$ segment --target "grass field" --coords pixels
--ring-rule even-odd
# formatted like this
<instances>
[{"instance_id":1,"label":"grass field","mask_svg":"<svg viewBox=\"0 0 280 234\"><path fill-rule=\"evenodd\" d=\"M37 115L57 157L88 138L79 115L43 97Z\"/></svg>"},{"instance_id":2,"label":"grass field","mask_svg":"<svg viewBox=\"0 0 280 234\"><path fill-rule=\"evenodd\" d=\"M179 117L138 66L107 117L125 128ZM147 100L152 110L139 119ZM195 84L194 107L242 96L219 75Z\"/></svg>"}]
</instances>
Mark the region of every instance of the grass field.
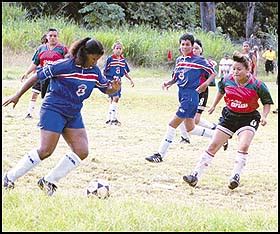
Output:
<instances>
[{"instance_id":1,"label":"grass field","mask_svg":"<svg viewBox=\"0 0 280 234\"><path fill-rule=\"evenodd\" d=\"M190 172L209 142L207 138L192 136L190 145L180 144L180 134L178 129L174 142L171 146L163 163L152 164L143 159L156 152L166 131L168 122L177 110L177 86L172 87L169 91L161 91L161 83L170 78L170 74L164 71L132 69L131 75L135 82L135 88L130 88L128 80L123 80L122 97L119 104L119 119L122 123L121 127L105 125L108 106L108 98L96 89L85 103L82 111L88 135L90 152L88 158L84 160L78 168L59 181L57 193L52 197L47 197L37 188L37 180L49 172L69 149L62 137L52 156L45 160L31 171L16 181L16 188L12 191L2 191L2 231L278 231L278 225L278 115L271 113L268 117L268 124L264 127L260 125L249 151L249 158L239 187L231 192L227 187L237 148L237 139L236 135L230 140L228 151L219 151L208 170L196 188L189 187L182 179L183 175ZM21 99L15 109L9 106L2 109L2 174L15 165L24 154L39 144L38 116L30 120L23 120L31 94L30 89ZM109 181L111 188L111 197L105 201L86 197L85 189L92 178L101 178ZM17 80L2 80L2 96L5 97L14 93L22 84ZM217 122L225 102L222 101L211 116L206 112L201 116L210 121ZM275 104L272 109L278 104L278 92L275 82L267 82ZM210 87L208 106L212 103L216 87ZM37 113L41 99L37 103Z\"/></svg>"}]
</instances>

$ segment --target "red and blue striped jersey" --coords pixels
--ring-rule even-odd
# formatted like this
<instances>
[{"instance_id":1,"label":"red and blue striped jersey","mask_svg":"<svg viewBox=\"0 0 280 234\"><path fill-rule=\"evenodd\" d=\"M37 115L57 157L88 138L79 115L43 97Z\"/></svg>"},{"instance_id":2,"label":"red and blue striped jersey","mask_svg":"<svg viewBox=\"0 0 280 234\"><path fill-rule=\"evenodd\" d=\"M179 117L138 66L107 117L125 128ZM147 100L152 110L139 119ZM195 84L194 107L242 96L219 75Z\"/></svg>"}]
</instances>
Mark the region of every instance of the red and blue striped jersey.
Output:
<instances>
[{"instance_id":1,"label":"red and blue striped jersey","mask_svg":"<svg viewBox=\"0 0 280 234\"><path fill-rule=\"evenodd\" d=\"M126 74L130 72L129 66L128 65L126 59L122 56L119 58L118 58L114 55L112 55L107 58L103 74L107 77L105 78L112 80L114 76L116 76L120 79L122 77Z\"/></svg>"},{"instance_id":2,"label":"red and blue striped jersey","mask_svg":"<svg viewBox=\"0 0 280 234\"><path fill-rule=\"evenodd\" d=\"M195 89L199 86L201 77L205 77L205 78L212 74L216 73L216 72L212 65L203 57L194 55L193 53L190 53L186 56L181 56L176 59L176 62L175 67L172 74L172 78L177 84L179 88Z\"/></svg>"},{"instance_id":3,"label":"red and blue striped jersey","mask_svg":"<svg viewBox=\"0 0 280 234\"><path fill-rule=\"evenodd\" d=\"M67 47L61 44L58 44L52 49L49 48L48 44L44 44L40 46L39 46L34 55L32 59L33 63L38 66L42 67L48 64L52 64L53 62L64 58L68 51Z\"/></svg>"},{"instance_id":4,"label":"red and blue striped jersey","mask_svg":"<svg viewBox=\"0 0 280 234\"><path fill-rule=\"evenodd\" d=\"M38 69L37 74L39 80L42 81L51 77L50 82L49 90L44 99L42 104L42 108L49 109L56 111L70 117L74 116L79 113L83 105L83 101L88 98L91 94L94 88L97 88L104 93L105 93L108 86L109 82L102 74L99 68L96 66L86 69L79 66L75 64L74 58L67 58L56 62L51 65L44 66L43 68Z\"/></svg>"},{"instance_id":5,"label":"red and blue striped jersey","mask_svg":"<svg viewBox=\"0 0 280 234\"><path fill-rule=\"evenodd\" d=\"M259 98L263 105L268 104L274 104L269 91L265 83L257 79L251 74L250 75L248 81L244 84L239 84L234 78L232 74L229 75L225 76L223 80L219 82L218 86L220 94L225 94L224 98L226 105L231 111L239 113L249 113L254 111L259 107L258 100Z\"/></svg>"}]
</instances>

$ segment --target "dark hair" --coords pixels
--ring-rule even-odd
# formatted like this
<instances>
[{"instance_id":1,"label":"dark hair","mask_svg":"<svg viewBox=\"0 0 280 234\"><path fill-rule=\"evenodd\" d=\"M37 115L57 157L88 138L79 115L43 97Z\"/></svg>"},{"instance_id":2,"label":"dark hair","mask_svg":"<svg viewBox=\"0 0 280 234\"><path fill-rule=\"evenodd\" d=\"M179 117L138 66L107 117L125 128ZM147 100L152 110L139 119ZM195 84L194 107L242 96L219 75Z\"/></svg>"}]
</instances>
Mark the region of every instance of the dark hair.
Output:
<instances>
[{"instance_id":1,"label":"dark hair","mask_svg":"<svg viewBox=\"0 0 280 234\"><path fill-rule=\"evenodd\" d=\"M193 46L194 42L194 36L190 34L185 34L181 36L179 40L179 42L180 44L182 40L189 40Z\"/></svg>"},{"instance_id":2,"label":"dark hair","mask_svg":"<svg viewBox=\"0 0 280 234\"><path fill-rule=\"evenodd\" d=\"M248 56L239 52L240 51L234 51L233 56L233 61L241 63L248 69L249 69L250 65L250 60Z\"/></svg>"},{"instance_id":3,"label":"dark hair","mask_svg":"<svg viewBox=\"0 0 280 234\"><path fill-rule=\"evenodd\" d=\"M202 50L201 55L203 52L203 48L202 43L199 39L196 39L195 38L194 43L198 44L201 48Z\"/></svg>"},{"instance_id":4,"label":"dark hair","mask_svg":"<svg viewBox=\"0 0 280 234\"><path fill-rule=\"evenodd\" d=\"M41 43L44 44L48 42L47 38L47 34L44 34L41 38Z\"/></svg>"},{"instance_id":5,"label":"dark hair","mask_svg":"<svg viewBox=\"0 0 280 234\"><path fill-rule=\"evenodd\" d=\"M58 33L58 30L54 28L50 28L49 27L48 32L54 31Z\"/></svg>"},{"instance_id":6,"label":"dark hair","mask_svg":"<svg viewBox=\"0 0 280 234\"><path fill-rule=\"evenodd\" d=\"M86 64L87 56L88 54L103 55L104 53L104 49L102 44L98 41L89 37L87 37L85 38L77 41L72 44L69 50L71 55L79 61L81 66L83 66Z\"/></svg>"}]
</instances>

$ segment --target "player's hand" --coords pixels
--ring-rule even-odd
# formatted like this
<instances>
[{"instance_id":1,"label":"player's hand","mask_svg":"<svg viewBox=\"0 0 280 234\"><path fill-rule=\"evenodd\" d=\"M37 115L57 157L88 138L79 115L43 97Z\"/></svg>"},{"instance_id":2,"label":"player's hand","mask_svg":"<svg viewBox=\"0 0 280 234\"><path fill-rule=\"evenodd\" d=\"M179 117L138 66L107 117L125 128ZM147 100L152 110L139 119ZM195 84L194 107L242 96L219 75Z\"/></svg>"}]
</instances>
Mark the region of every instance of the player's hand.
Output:
<instances>
[{"instance_id":1,"label":"player's hand","mask_svg":"<svg viewBox=\"0 0 280 234\"><path fill-rule=\"evenodd\" d=\"M214 106L211 106L208 111L209 114L212 114L214 112L215 108Z\"/></svg>"},{"instance_id":2,"label":"player's hand","mask_svg":"<svg viewBox=\"0 0 280 234\"><path fill-rule=\"evenodd\" d=\"M267 123L267 121L265 117L261 117L260 122L262 126L265 126Z\"/></svg>"},{"instance_id":3,"label":"player's hand","mask_svg":"<svg viewBox=\"0 0 280 234\"><path fill-rule=\"evenodd\" d=\"M172 86L169 84L167 83L169 82L164 82L162 85L162 89L165 90L163 89L169 90L167 89Z\"/></svg>"},{"instance_id":4,"label":"player's hand","mask_svg":"<svg viewBox=\"0 0 280 234\"><path fill-rule=\"evenodd\" d=\"M21 82L23 82L26 78L27 80L27 75L25 73L21 78Z\"/></svg>"},{"instance_id":5,"label":"player's hand","mask_svg":"<svg viewBox=\"0 0 280 234\"><path fill-rule=\"evenodd\" d=\"M2 103L2 107L3 105L4 107L10 104L10 103L14 103L13 107L14 109L19 100L19 97L17 95L13 95L15 96L10 97Z\"/></svg>"},{"instance_id":6,"label":"player's hand","mask_svg":"<svg viewBox=\"0 0 280 234\"><path fill-rule=\"evenodd\" d=\"M134 87L134 82L131 80L130 79L131 87Z\"/></svg>"},{"instance_id":7,"label":"player's hand","mask_svg":"<svg viewBox=\"0 0 280 234\"><path fill-rule=\"evenodd\" d=\"M197 87L196 91L199 93L201 93L205 91L208 86L204 83L202 84L201 85Z\"/></svg>"}]
</instances>

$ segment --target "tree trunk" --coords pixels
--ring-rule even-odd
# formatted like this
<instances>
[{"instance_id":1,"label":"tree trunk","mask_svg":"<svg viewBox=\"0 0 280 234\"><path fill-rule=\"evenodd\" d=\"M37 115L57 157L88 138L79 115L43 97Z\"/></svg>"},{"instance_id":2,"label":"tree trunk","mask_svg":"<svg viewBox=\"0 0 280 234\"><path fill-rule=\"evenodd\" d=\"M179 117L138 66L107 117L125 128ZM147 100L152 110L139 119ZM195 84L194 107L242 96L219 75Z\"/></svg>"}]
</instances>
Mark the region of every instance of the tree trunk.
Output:
<instances>
[{"instance_id":1,"label":"tree trunk","mask_svg":"<svg viewBox=\"0 0 280 234\"><path fill-rule=\"evenodd\" d=\"M206 31L206 32L210 31L215 32L216 30L216 22L215 11L216 5L215 7L215 2L200 2L200 6L201 22L202 29Z\"/></svg>"},{"instance_id":2,"label":"tree trunk","mask_svg":"<svg viewBox=\"0 0 280 234\"><path fill-rule=\"evenodd\" d=\"M246 26L245 25L246 39L248 40L250 36L253 32L254 13L255 7L255 2L249 2L248 4L247 11Z\"/></svg>"}]
</instances>

